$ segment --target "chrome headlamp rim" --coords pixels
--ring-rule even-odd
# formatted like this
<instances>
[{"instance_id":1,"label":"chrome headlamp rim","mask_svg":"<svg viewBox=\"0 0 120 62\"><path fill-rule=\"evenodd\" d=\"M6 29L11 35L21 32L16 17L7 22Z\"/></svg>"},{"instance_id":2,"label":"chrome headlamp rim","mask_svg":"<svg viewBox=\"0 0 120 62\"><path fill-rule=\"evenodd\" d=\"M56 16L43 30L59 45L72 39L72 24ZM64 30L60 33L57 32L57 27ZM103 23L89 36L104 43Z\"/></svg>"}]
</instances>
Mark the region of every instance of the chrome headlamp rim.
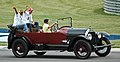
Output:
<instances>
[{"instance_id":1,"label":"chrome headlamp rim","mask_svg":"<svg viewBox=\"0 0 120 62\"><path fill-rule=\"evenodd\" d=\"M99 39L102 38L102 34L100 32L96 32L97 35Z\"/></svg>"},{"instance_id":2,"label":"chrome headlamp rim","mask_svg":"<svg viewBox=\"0 0 120 62\"><path fill-rule=\"evenodd\" d=\"M87 35L87 39L90 40L92 40L92 34L88 33Z\"/></svg>"}]
</instances>

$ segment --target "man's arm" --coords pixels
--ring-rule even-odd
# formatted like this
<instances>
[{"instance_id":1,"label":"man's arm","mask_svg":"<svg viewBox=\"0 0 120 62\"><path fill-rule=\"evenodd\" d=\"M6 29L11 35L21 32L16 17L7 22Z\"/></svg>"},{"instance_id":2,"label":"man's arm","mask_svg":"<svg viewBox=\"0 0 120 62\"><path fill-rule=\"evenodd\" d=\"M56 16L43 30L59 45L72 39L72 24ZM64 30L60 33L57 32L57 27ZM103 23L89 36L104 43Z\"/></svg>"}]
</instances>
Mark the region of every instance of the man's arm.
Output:
<instances>
[{"instance_id":1,"label":"man's arm","mask_svg":"<svg viewBox=\"0 0 120 62\"><path fill-rule=\"evenodd\" d=\"M58 23L53 23L52 25L47 28L49 29L51 28L56 24Z\"/></svg>"},{"instance_id":2,"label":"man's arm","mask_svg":"<svg viewBox=\"0 0 120 62\"><path fill-rule=\"evenodd\" d=\"M29 7L27 5L26 8L24 11L24 12L28 10Z\"/></svg>"},{"instance_id":3,"label":"man's arm","mask_svg":"<svg viewBox=\"0 0 120 62\"><path fill-rule=\"evenodd\" d=\"M17 7L13 7L13 9L14 9L16 14L18 14L18 12L16 8Z\"/></svg>"}]
</instances>

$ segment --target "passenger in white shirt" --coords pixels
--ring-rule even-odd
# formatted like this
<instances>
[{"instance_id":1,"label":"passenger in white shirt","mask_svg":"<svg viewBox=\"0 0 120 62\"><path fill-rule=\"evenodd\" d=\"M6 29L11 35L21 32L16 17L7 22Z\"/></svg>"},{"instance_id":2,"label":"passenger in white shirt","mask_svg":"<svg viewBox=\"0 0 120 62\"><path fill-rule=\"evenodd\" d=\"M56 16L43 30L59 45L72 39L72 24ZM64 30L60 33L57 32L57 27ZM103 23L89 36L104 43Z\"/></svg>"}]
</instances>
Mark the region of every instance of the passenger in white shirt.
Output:
<instances>
[{"instance_id":1,"label":"passenger in white shirt","mask_svg":"<svg viewBox=\"0 0 120 62\"><path fill-rule=\"evenodd\" d=\"M30 8L25 10L23 15L24 17L23 18L25 21L25 23L32 23L33 21L32 14L33 10L34 9Z\"/></svg>"},{"instance_id":2,"label":"passenger in white shirt","mask_svg":"<svg viewBox=\"0 0 120 62\"><path fill-rule=\"evenodd\" d=\"M13 25L14 26L18 29L22 26L23 27L23 31L26 32L28 31L27 26L24 22L23 17L23 11L21 9L19 13L15 7L12 8L15 10L14 22Z\"/></svg>"},{"instance_id":3,"label":"passenger in white shirt","mask_svg":"<svg viewBox=\"0 0 120 62\"><path fill-rule=\"evenodd\" d=\"M49 25L48 23L49 19L45 19L44 21L43 30L42 28L43 32L48 33L52 32L49 30L57 23L55 23L50 26Z\"/></svg>"},{"instance_id":4,"label":"passenger in white shirt","mask_svg":"<svg viewBox=\"0 0 120 62\"><path fill-rule=\"evenodd\" d=\"M28 24L30 28L30 32L32 32L32 25L34 24L32 16L33 9L31 8L28 9L28 7L24 12L23 17L24 23Z\"/></svg>"}]
</instances>

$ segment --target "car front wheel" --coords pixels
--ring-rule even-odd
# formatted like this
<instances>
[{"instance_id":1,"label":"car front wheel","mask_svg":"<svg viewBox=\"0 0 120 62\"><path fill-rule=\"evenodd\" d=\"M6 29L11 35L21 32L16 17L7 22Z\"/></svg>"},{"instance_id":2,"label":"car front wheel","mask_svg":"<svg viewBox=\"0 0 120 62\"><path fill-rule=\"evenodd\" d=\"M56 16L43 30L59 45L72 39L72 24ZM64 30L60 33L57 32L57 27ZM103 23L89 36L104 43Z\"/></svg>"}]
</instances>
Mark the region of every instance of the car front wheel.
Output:
<instances>
[{"instance_id":1,"label":"car front wheel","mask_svg":"<svg viewBox=\"0 0 120 62\"><path fill-rule=\"evenodd\" d=\"M28 48L28 44L22 39L17 39L13 42L12 47L12 51L15 56L19 58L25 57L28 53L29 49Z\"/></svg>"},{"instance_id":2,"label":"car front wheel","mask_svg":"<svg viewBox=\"0 0 120 62\"><path fill-rule=\"evenodd\" d=\"M77 58L82 59L87 59L91 54L91 49L92 51L91 46L87 41L83 40L78 40L75 44L73 49L75 54Z\"/></svg>"},{"instance_id":3,"label":"car front wheel","mask_svg":"<svg viewBox=\"0 0 120 62\"><path fill-rule=\"evenodd\" d=\"M111 50L111 46L106 46L108 47L104 47L100 48L94 52L98 55L98 56L103 57L107 56L110 52ZM110 44L110 41L106 38L101 38L102 44L100 45L105 45Z\"/></svg>"}]
</instances>

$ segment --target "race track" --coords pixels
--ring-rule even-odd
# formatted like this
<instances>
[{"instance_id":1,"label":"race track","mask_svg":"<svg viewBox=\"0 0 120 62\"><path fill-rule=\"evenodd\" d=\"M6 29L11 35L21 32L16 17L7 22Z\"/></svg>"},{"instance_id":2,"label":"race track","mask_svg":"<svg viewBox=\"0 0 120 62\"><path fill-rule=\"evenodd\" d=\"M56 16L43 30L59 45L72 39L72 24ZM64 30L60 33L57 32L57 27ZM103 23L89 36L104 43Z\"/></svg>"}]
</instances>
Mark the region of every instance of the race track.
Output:
<instances>
[{"instance_id":1,"label":"race track","mask_svg":"<svg viewBox=\"0 0 120 62\"><path fill-rule=\"evenodd\" d=\"M76 58L72 52L71 53L65 52L49 52L43 56L37 56L32 52L30 52L26 58L17 58L12 54L11 50L0 50L0 62L97 62L95 61L100 62L119 62L120 60L120 52L112 52L106 57L99 57L94 53L93 52L91 56L90 57L90 58L84 60L78 59Z\"/></svg>"}]
</instances>

